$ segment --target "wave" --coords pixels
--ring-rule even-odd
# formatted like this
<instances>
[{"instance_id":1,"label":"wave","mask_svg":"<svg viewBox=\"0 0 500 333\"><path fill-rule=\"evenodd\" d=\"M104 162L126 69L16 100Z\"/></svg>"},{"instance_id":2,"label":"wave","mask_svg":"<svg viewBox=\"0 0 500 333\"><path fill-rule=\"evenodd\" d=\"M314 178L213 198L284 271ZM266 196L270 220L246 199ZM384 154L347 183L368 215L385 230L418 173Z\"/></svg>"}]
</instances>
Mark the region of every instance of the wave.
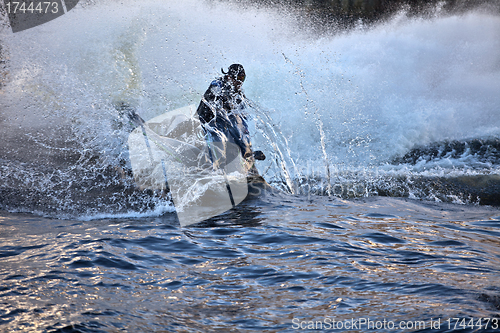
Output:
<instances>
[{"instance_id":1,"label":"wave","mask_svg":"<svg viewBox=\"0 0 500 333\"><path fill-rule=\"evenodd\" d=\"M461 141L457 140L440 142L421 147L414 148L403 156L394 159L391 163L398 164L410 164L415 165L423 163L429 163L432 161L452 160L461 161L465 164L471 167L486 168L500 164L500 139L496 138L488 138L484 139L474 139Z\"/></svg>"}]
</instances>

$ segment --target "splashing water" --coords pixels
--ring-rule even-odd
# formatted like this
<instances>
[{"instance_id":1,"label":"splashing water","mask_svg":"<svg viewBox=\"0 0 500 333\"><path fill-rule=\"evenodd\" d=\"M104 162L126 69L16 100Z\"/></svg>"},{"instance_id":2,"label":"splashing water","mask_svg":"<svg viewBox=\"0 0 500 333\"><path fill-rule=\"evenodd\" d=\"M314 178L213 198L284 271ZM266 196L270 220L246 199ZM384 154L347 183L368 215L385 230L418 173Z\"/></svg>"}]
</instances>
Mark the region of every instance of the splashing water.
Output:
<instances>
[{"instance_id":1,"label":"splashing water","mask_svg":"<svg viewBox=\"0 0 500 333\"><path fill-rule=\"evenodd\" d=\"M437 15L431 19L407 18L404 13L376 26L331 34L317 35L297 24L297 20L277 9L255 9L198 0L181 2L123 1L81 5L62 17L41 26L14 34L4 28L0 34L3 55L7 60L7 75L0 94L1 130L5 143L0 149L2 186L3 208L57 215L75 213L88 216L102 213L123 214L131 210L159 214L173 209L165 197L135 191L127 166L126 139L130 130L115 106L125 101L146 119L189 104L198 103L209 82L231 63L243 63L248 74L244 89L251 102L253 146L266 152L269 158L259 165L259 171L275 186L292 193L315 193L348 197L384 194L464 202L470 199L445 186L426 192L427 183L415 182L422 178L499 175L499 165L473 150L464 149L462 154L418 159L413 164L401 157L425 147L457 141L465 145L479 139L489 150L500 135L500 95L500 16L480 11L458 16Z\"/></svg>"}]
</instances>

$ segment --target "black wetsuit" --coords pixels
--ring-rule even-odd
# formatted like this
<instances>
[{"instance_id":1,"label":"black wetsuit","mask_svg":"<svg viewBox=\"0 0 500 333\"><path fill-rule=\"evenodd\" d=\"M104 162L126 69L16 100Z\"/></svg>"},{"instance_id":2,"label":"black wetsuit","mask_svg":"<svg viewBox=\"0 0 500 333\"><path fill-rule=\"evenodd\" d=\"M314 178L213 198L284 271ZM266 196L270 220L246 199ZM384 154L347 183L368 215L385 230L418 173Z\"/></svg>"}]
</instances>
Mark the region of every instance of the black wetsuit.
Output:
<instances>
[{"instance_id":1,"label":"black wetsuit","mask_svg":"<svg viewBox=\"0 0 500 333\"><path fill-rule=\"evenodd\" d=\"M247 157L252 156L252 152L246 116L244 112L245 106L245 96L241 90L237 90L222 77L211 82L201 101L197 110L200 120L206 133L210 140L222 142L231 142L236 144L240 149L243 157Z\"/></svg>"}]
</instances>

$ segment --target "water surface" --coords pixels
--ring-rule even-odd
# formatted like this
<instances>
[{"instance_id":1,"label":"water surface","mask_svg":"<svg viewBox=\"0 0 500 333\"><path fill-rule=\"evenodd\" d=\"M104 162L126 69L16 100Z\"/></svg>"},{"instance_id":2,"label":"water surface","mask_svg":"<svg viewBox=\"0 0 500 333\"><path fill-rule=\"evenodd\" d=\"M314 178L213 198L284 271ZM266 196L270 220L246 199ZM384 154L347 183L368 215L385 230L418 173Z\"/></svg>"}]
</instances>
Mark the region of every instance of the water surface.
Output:
<instances>
[{"instance_id":1,"label":"water surface","mask_svg":"<svg viewBox=\"0 0 500 333\"><path fill-rule=\"evenodd\" d=\"M155 218L130 218L83 221L56 220L21 214L2 213L0 246L1 270L0 311L3 331L58 331L62 332L167 331L294 331L294 321L321 321L328 317L339 321L363 318L374 320L415 321L445 320L456 317L498 317L500 309L500 287L498 278L500 268L500 210L483 207L437 204L400 199L378 198L347 201L316 196L307 201L302 197L274 194L241 205L235 210L194 227L180 228L173 214Z\"/></svg>"}]
</instances>

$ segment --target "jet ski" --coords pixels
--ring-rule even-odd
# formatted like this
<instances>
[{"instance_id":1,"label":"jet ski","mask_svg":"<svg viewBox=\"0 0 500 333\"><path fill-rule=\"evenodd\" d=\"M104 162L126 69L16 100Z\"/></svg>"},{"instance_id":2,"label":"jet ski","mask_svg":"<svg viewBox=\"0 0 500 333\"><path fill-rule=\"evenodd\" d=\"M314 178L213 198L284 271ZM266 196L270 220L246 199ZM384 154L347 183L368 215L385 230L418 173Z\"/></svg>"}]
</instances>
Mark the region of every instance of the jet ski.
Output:
<instances>
[{"instance_id":1,"label":"jet ski","mask_svg":"<svg viewBox=\"0 0 500 333\"><path fill-rule=\"evenodd\" d=\"M234 207L243 201L270 187L258 173L253 156L243 158L240 147L227 138L210 136L203 128L197 114L195 105L189 105L163 114L145 122L132 108L122 108L130 122L136 127L130 134L128 139L129 155L135 182L140 189L166 190L170 193L181 225L185 226L197 223L221 214Z\"/></svg>"}]
</instances>

